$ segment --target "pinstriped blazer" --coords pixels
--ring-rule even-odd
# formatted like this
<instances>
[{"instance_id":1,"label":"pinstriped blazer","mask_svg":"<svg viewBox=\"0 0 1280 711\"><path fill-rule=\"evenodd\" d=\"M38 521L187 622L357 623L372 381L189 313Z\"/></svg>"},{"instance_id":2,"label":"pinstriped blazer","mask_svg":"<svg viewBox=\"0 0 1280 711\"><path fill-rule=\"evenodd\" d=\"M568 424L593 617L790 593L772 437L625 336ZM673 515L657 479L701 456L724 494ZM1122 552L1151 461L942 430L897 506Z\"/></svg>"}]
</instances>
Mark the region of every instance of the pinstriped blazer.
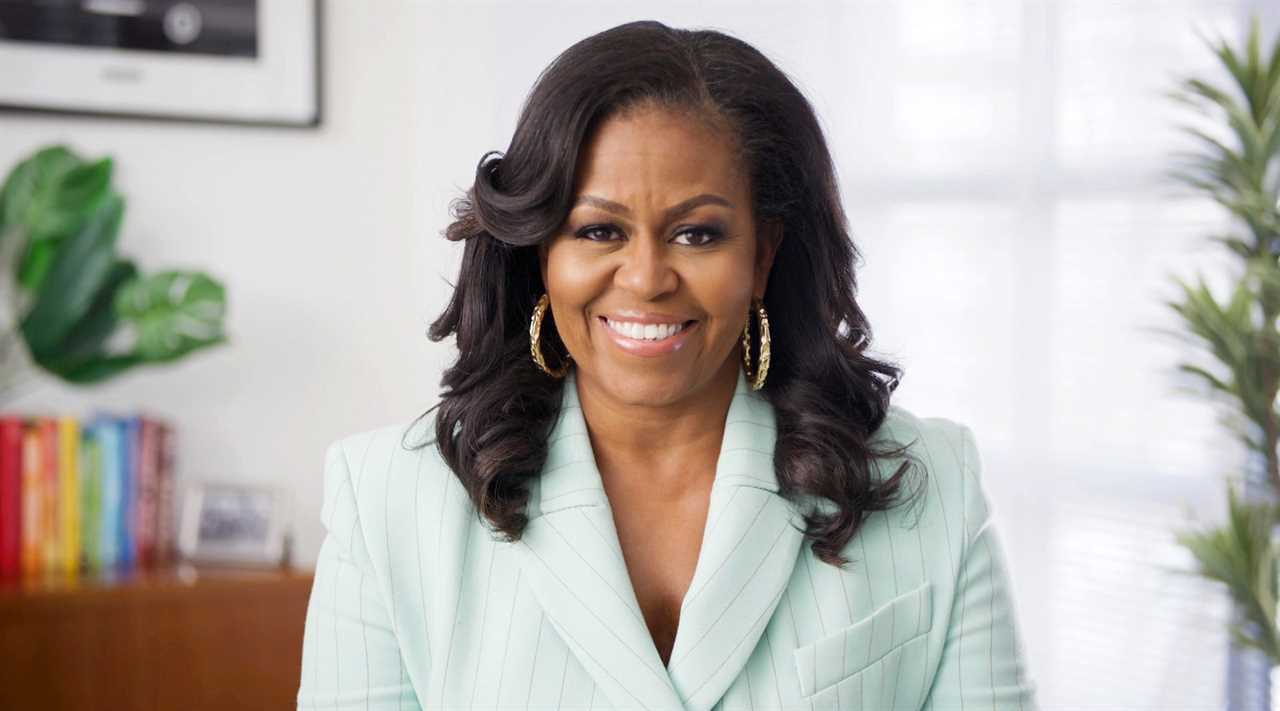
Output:
<instances>
[{"instance_id":1,"label":"pinstriped blazer","mask_svg":"<svg viewBox=\"0 0 1280 711\"><path fill-rule=\"evenodd\" d=\"M740 376L727 416L699 558L681 611L669 665L663 665L643 619L623 558L610 508L594 459L571 369L544 468L530 490L527 527L520 542L504 543L486 526L433 445L413 451L401 447L404 424L348 435L327 447L321 519L328 530L320 551L306 621L298 709L683 709L694 711L749 709L1037 710L1034 689L1022 652L1003 550L982 481L971 429L943 418L920 418L894 405L876 436L908 444L929 472L915 504L872 514L844 551L852 563L842 571L818 560L804 543L799 508L779 495L772 460L776 432L773 407ZM896 469L897 459L880 463L878 478Z\"/></svg>"}]
</instances>

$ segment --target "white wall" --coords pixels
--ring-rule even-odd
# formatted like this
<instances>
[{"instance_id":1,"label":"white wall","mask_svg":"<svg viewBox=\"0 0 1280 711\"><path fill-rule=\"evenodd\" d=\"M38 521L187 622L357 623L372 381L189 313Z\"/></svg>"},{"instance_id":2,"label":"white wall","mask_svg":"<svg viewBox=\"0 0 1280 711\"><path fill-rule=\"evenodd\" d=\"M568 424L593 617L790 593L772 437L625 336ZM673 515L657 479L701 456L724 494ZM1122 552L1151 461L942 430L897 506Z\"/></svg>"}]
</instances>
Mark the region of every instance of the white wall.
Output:
<instances>
[{"instance_id":1,"label":"white wall","mask_svg":"<svg viewBox=\"0 0 1280 711\"><path fill-rule=\"evenodd\" d=\"M465 180L470 155L441 156L437 147L448 143L426 115L439 96L440 82L422 79L424 13L408 3L380 2L378 12L368 12L362 2L328 2L324 30L324 121L317 131L0 113L0 164L7 167L46 143L64 141L87 156L114 155L117 167L115 183L128 202L119 248L146 269L203 268L224 281L228 289L230 345L199 353L174 366L143 369L91 389L69 388L54 380L6 406L16 410L87 414L94 408L145 409L172 419L177 426L179 475L184 478L211 477L280 483L294 490L297 551L303 565L314 562L323 532L319 519L323 451L328 442L345 433L409 418L431 406L447 346L428 342L424 334L430 314L443 303L443 287L428 264L447 274L457 253L424 223L423 181ZM486 141L469 130L456 145L478 150Z\"/></svg>"},{"instance_id":2,"label":"white wall","mask_svg":"<svg viewBox=\"0 0 1280 711\"><path fill-rule=\"evenodd\" d=\"M1234 34L1253 2L1112 3L1101 1L723 2L645 4L578 2L431 2L331 0L325 4L325 125L315 132L0 114L0 166L48 142L64 139L89 155L115 154L120 187L130 199L120 248L148 268L187 265L208 269L228 283L232 346L82 391L50 385L14 407L80 412L95 406L153 409L179 424L181 474L276 482L295 491L299 561L313 562L322 536L319 515L323 447L342 434L405 420L430 407L453 346L428 342L426 325L446 304L462 248L441 238L449 201L468 183L483 152L506 149L523 98L540 70L563 48L592 32L639 17L726 29L763 48L808 92L829 131L856 239L868 258L860 277L878 348L908 367L899 402L920 414L950 417L974 426L1008 554L1033 673L1043 682L1045 708L1159 708L1221 686L1219 607L1209 593L1154 577L1149 561L1171 555L1166 533L1180 503L1211 517L1220 511L1218 476L1239 460L1203 403L1173 393L1172 364L1185 355L1140 331L1160 321L1168 272L1187 274L1214 258L1200 240L1224 222L1211 205L1175 195L1160 181L1174 116L1158 93L1173 71L1213 70L1191 34L1193 25ZM1113 672L1141 644L1146 666L1120 677Z\"/></svg>"}]
</instances>

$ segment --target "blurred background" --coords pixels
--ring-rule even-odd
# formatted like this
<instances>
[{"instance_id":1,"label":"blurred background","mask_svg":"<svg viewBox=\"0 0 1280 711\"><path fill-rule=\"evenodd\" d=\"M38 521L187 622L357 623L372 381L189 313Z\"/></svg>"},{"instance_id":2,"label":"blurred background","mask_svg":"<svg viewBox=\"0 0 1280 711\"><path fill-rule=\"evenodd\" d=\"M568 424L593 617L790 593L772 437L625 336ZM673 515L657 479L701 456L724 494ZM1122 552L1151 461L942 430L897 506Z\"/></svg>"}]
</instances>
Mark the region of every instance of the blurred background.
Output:
<instances>
[{"instance_id":1,"label":"blurred background","mask_svg":"<svg viewBox=\"0 0 1280 711\"><path fill-rule=\"evenodd\" d=\"M225 289L225 343L83 385L43 373L2 404L8 413L85 416L98 411L152 413L178 432L173 474L180 493L192 482L210 480L284 492L292 567L305 572L319 552L323 450L340 435L409 420L431 406L453 346L426 339L427 325L447 304L462 248L443 239L449 201L466 189L483 152L506 149L522 102L540 70L560 51L585 36L633 18L722 29L753 43L782 67L811 99L828 133L855 241L863 253L859 296L874 329L873 349L906 368L896 402L922 416L945 416L973 427L1009 561L1027 658L1045 709L1218 709L1264 707L1242 697L1227 641L1232 605L1223 584L1169 571L1194 562L1172 533L1189 522L1220 523L1228 511L1224 476L1247 466L1249 451L1219 423L1220 406L1189 391L1177 365L1196 356L1195 346L1159 332L1186 328L1165 302L1178 297L1174 276L1227 288L1240 260L1209 238L1239 228L1227 209L1168 176L1176 151L1196 147L1177 127L1188 113L1166 94L1190 75L1230 85L1229 74L1201 37L1220 37L1241 48L1254 17L1267 49L1280 28L1280 3L1195 0L906 0L899 2L481 2L324 0L318 13L315 117L307 113L306 82L245 88L246 98L216 76L168 97L194 120L153 120L167 108L142 96L130 107L85 88L81 106L36 91L75 70L39 53L52 46L31 35L0 42L0 124L0 170L9 171L47 145L66 145L86 160L113 157L112 185L127 201L116 245L145 275L171 268L206 274ZM305 24L267 22L268 7L307 3L261 0L257 52L270 55L273 31L309 34ZM303 98L271 115L257 100L291 91ZM117 52L102 71L120 70L142 47L88 50ZM41 106L91 112L59 115L28 110Z\"/></svg>"}]
</instances>

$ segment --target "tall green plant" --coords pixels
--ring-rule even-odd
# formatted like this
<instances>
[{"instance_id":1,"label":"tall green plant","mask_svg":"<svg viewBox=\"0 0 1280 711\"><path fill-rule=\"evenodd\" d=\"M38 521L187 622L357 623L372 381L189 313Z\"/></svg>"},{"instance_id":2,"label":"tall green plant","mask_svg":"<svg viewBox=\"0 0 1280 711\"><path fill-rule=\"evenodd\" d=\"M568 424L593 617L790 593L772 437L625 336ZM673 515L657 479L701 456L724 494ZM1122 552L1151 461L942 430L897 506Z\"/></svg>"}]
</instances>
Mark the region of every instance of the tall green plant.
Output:
<instances>
[{"instance_id":1,"label":"tall green plant","mask_svg":"<svg viewBox=\"0 0 1280 711\"><path fill-rule=\"evenodd\" d=\"M87 162L62 144L42 148L10 170L0 190L0 281L4 322L0 326L0 347L5 369L14 371L28 361L69 383L82 384L100 382L137 366L175 361L197 350L224 343L225 289L220 283L201 271L170 270L143 276L134 261L117 255L116 246L126 202L112 187L113 160L109 157Z\"/></svg>"},{"instance_id":2,"label":"tall green plant","mask_svg":"<svg viewBox=\"0 0 1280 711\"><path fill-rule=\"evenodd\" d=\"M1280 492L1280 418L1275 405L1280 386L1280 260L1280 35L1265 55L1259 45L1259 22L1253 20L1245 47L1241 51L1220 40L1208 42L1230 80L1224 87L1200 78L1185 79L1171 96L1209 120L1211 128L1184 126L1198 148L1184 155L1174 176L1227 209L1239 224L1230 232L1212 237L1239 259L1241 268L1225 299L1219 300L1199 274L1193 284L1176 278L1181 299L1168 302L1210 363L1182 363L1178 367L1201 383L1224 407L1224 421L1265 467L1265 489L1271 494L1265 502L1244 501L1229 489L1229 517L1224 527L1179 533L1176 539L1193 553L1200 574L1225 584L1248 621L1232 631L1237 642L1266 651L1274 664L1280 664L1280 635L1277 631L1277 549L1272 534L1280 520L1274 502Z\"/></svg>"}]
</instances>

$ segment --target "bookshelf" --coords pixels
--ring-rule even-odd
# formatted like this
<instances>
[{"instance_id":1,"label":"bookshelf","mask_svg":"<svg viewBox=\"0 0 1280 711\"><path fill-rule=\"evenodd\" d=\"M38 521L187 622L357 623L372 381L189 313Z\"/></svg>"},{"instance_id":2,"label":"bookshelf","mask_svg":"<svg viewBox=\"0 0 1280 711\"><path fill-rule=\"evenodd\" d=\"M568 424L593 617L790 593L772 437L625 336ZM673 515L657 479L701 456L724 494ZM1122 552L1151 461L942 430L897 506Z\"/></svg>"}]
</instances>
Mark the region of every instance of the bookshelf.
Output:
<instances>
[{"instance_id":1,"label":"bookshelf","mask_svg":"<svg viewBox=\"0 0 1280 711\"><path fill-rule=\"evenodd\" d=\"M138 571L112 579L60 577L0 584L0 709L144 711L258 709L295 709L300 668L305 614L313 578L311 570L254 570L181 565L153 571Z\"/></svg>"}]
</instances>

